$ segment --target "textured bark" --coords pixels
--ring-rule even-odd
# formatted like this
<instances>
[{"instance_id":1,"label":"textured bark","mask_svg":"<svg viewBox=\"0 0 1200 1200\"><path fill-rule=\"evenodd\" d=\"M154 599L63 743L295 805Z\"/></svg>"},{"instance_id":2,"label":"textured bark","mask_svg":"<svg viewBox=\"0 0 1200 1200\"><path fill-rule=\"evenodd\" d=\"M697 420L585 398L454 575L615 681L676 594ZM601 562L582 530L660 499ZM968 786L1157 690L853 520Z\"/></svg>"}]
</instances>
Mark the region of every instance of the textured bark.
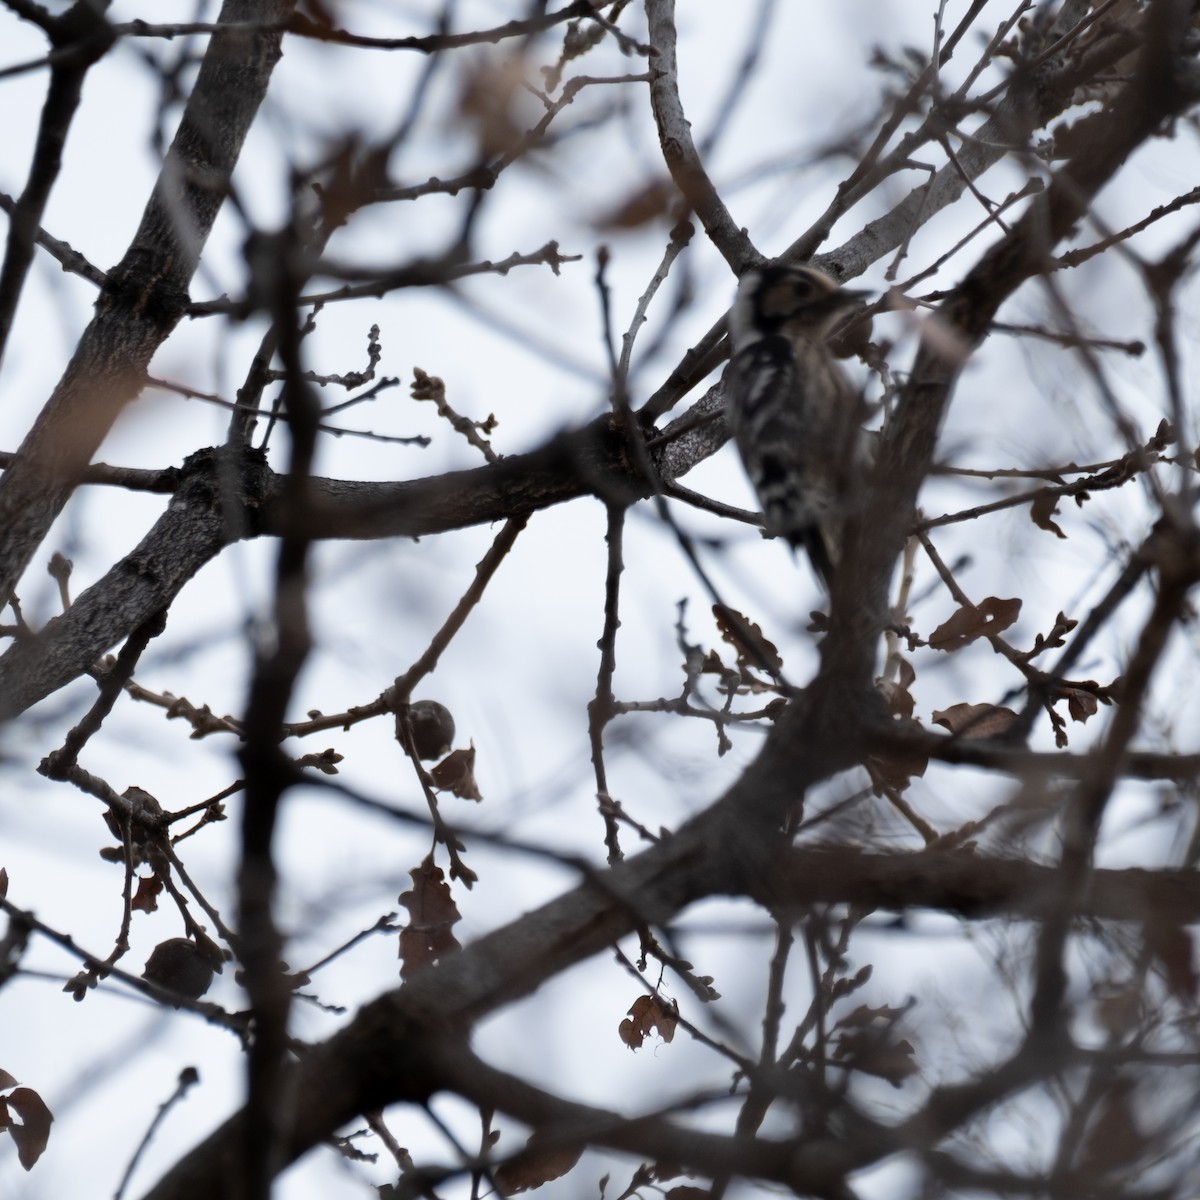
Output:
<instances>
[{"instance_id":1,"label":"textured bark","mask_svg":"<svg viewBox=\"0 0 1200 1200\"><path fill-rule=\"evenodd\" d=\"M134 551L78 597L68 612L52 621L36 636L18 640L0 658L0 720L9 719L79 676L151 614L165 608L202 566L239 538L282 534L291 516L284 501L286 478L271 471L259 455L240 460L210 449L193 455L180 473L177 496ZM563 433L537 451L508 457L492 465L418 480L379 483L316 478L309 483L306 533L313 538L376 539L403 536L416 537L508 519L588 495L625 503L652 493L634 465L634 452L625 433L607 415L580 430ZM708 425L670 441L672 477L696 464L720 445L701 435Z\"/></svg>"},{"instance_id":2,"label":"textured bark","mask_svg":"<svg viewBox=\"0 0 1200 1200\"><path fill-rule=\"evenodd\" d=\"M121 410L141 392L150 359L180 319L188 302L188 285L227 191L230 177L279 55L282 33L235 29L214 34L175 138L135 236L123 260L111 270L92 319L64 375L20 447L17 458L0 479L0 605L7 603L22 573ZM294 6L293 0L226 0L220 20L227 23L285 20Z\"/></svg>"},{"instance_id":3,"label":"textured bark","mask_svg":"<svg viewBox=\"0 0 1200 1200\"><path fill-rule=\"evenodd\" d=\"M192 456L182 474L183 482L167 509L134 550L76 598L68 612L49 622L37 635L18 638L0 658L0 721L9 719L86 672L97 659L156 612L164 611L198 570L228 545L254 530L254 519L271 477L261 455L249 454L243 465L211 450Z\"/></svg>"},{"instance_id":4,"label":"textured bark","mask_svg":"<svg viewBox=\"0 0 1200 1200\"><path fill-rule=\"evenodd\" d=\"M46 23L59 59L52 68L31 167L22 194L13 206L0 281L0 360L4 357L13 322L32 260L37 231L53 186L61 171L63 151L71 124L78 109L87 71L110 47L114 36L102 13L108 5L75 5L61 18Z\"/></svg>"},{"instance_id":5,"label":"textured bark","mask_svg":"<svg viewBox=\"0 0 1200 1200\"><path fill-rule=\"evenodd\" d=\"M746 895L761 891L761 870L779 848L781 818L812 783L851 765L862 748L846 727L854 707L836 703L817 685L777 726L757 760L722 799L657 846L615 868L590 874L574 890L475 942L367 1005L343 1031L303 1055L289 1086L296 1103L285 1152L292 1162L361 1110L424 1097L440 1087L436 1045L444 1039L466 1042L472 1024L504 1005L534 992L545 980L599 952L627 934L667 922L685 906L708 895ZM147 1200L181 1200L185 1197L226 1194L235 1179L243 1118L239 1113L179 1162L147 1195Z\"/></svg>"},{"instance_id":6,"label":"textured bark","mask_svg":"<svg viewBox=\"0 0 1200 1200\"><path fill-rule=\"evenodd\" d=\"M917 491L929 468L940 424L963 360L953 363L926 349L904 393L876 481L877 492L864 530L834 588L832 617L818 676L775 725L760 755L722 799L662 843L459 952L367 1006L346 1029L308 1053L296 1069L292 1092L299 1099L286 1153L294 1160L362 1108L419 1098L442 1081L433 1065L439 1039L467 1039L472 1023L630 932L664 922L701 896L744 893L767 905L846 900L854 886L865 903L939 901L951 910L1036 906L1038 891L1053 873L991 860L971 887L976 864L970 854L923 856L871 872L850 864L784 850L780 822L812 784L863 760L878 714L870 688L877 631L892 567L909 528ZM943 308L943 316L972 347L983 337L999 305L1019 284L1046 266L1046 256L1135 147L1189 99L1173 79L1191 7L1180 0L1161 0L1153 6L1140 68L1117 101L1097 116L1045 196L971 271ZM978 1084L935 1093L913 1128L947 1130L1030 1080L1032 1071L1054 1069L1054 1060L1023 1050ZM821 1139L798 1143L784 1162L771 1158L769 1143L758 1171L765 1177L786 1178L802 1191L820 1191L827 1170L831 1184L896 1147L888 1138L865 1135L826 1162ZM151 1200L219 1193L230 1181L242 1118L236 1115L175 1167L149 1195ZM1080 898L1136 920L1150 898L1125 879L1099 878ZM1186 916L1196 903L1192 881L1166 880L1172 910ZM472 1084L464 1077L457 1089L470 1098ZM488 1100L505 1107L502 1088Z\"/></svg>"}]
</instances>

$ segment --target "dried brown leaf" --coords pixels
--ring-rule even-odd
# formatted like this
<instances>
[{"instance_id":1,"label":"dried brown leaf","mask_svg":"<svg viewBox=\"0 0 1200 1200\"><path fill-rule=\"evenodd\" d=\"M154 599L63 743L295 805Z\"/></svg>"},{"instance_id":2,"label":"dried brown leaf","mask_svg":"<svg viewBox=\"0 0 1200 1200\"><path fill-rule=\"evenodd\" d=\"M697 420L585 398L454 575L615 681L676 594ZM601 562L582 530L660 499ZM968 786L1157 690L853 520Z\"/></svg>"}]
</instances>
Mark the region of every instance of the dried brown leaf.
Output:
<instances>
[{"instance_id":1,"label":"dried brown leaf","mask_svg":"<svg viewBox=\"0 0 1200 1200\"><path fill-rule=\"evenodd\" d=\"M1004 599L996 597L987 597L977 605L963 605L930 635L929 644L932 648L949 652L963 648L981 637L997 635L1015 623L1023 604L1019 598Z\"/></svg>"},{"instance_id":2,"label":"dried brown leaf","mask_svg":"<svg viewBox=\"0 0 1200 1200\"><path fill-rule=\"evenodd\" d=\"M1030 512L1031 519L1035 525L1042 529L1053 533L1061 539L1065 539L1066 535L1061 528L1052 518L1057 510L1059 498L1056 494L1047 491L1040 494L1032 501Z\"/></svg>"},{"instance_id":3,"label":"dried brown leaf","mask_svg":"<svg viewBox=\"0 0 1200 1200\"><path fill-rule=\"evenodd\" d=\"M507 1196L539 1187L566 1174L574 1167L582 1154L583 1146L578 1143L565 1143L547 1138L536 1132L528 1139L525 1147L493 1172L493 1178L500 1193Z\"/></svg>"},{"instance_id":4,"label":"dried brown leaf","mask_svg":"<svg viewBox=\"0 0 1200 1200\"><path fill-rule=\"evenodd\" d=\"M402 961L400 976L405 979L421 968L431 964L461 947L450 930L461 918L441 869L434 864L431 856L427 856L420 866L410 872L414 887L400 896L399 901L410 913L410 923L399 935L399 956Z\"/></svg>"},{"instance_id":5,"label":"dried brown leaf","mask_svg":"<svg viewBox=\"0 0 1200 1200\"><path fill-rule=\"evenodd\" d=\"M1018 719L1018 714L1009 708L990 704L975 704L959 703L933 713L931 718L934 724L940 725L958 736L974 739L996 736L1006 732Z\"/></svg>"},{"instance_id":6,"label":"dried brown leaf","mask_svg":"<svg viewBox=\"0 0 1200 1200\"><path fill-rule=\"evenodd\" d=\"M476 752L472 743L468 748L454 751L432 769L430 774L434 784L437 788L450 791L458 797L480 802L483 798L479 790L473 773Z\"/></svg>"},{"instance_id":7,"label":"dried brown leaf","mask_svg":"<svg viewBox=\"0 0 1200 1200\"><path fill-rule=\"evenodd\" d=\"M758 625L739 612L725 605L714 604L712 611L722 638L736 650L739 666L745 669L782 671L783 662L776 646L765 637Z\"/></svg>"},{"instance_id":8,"label":"dried brown leaf","mask_svg":"<svg viewBox=\"0 0 1200 1200\"><path fill-rule=\"evenodd\" d=\"M681 197L673 181L668 178L650 180L640 185L597 218L596 225L600 230L634 229L650 223L668 215Z\"/></svg>"},{"instance_id":9,"label":"dried brown leaf","mask_svg":"<svg viewBox=\"0 0 1200 1200\"><path fill-rule=\"evenodd\" d=\"M621 1039L632 1051L640 1048L647 1036L656 1029L665 1042L672 1042L678 1019L678 1009L674 1002L668 1003L660 997L648 994L638 998L628 1011L630 1015L618 1026Z\"/></svg>"},{"instance_id":10,"label":"dried brown leaf","mask_svg":"<svg viewBox=\"0 0 1200 1200\"><path fill-rule=\"evenodd\" d=\"M876 680L876 688L887 701L890 715L906 720L912 717L915 709L915 700L910 689L916 678L916 673L911 663L900 654L893 654L889 660L889 667L895 669L896 679L882 677Z\"/></svg>"},{"instance_id":11,"label":"dried brown leaf","mask_svg":"<svg viewBox=\"0 0 1200 1200\"><path fill-rule=\"evenodd\" d=\"M507 153L520 141L522 130L517 112L518 100L522 95L526 77L525 62L519 54L480 57L464 74L459 100L459 112L466 123L474 127L481 159L487 161Z\"/></svg>"},{"instance_id":12,"label":"dried brown leaf","mask_svg":"<svg viewBox=\"0 0 1200 1200\"><path fill-rule=\"evenodd\" d=\"M1068 710L1072 719L1080 723L1085 722L1098 711L1099 701L1095 695L1087 691L1068 687L1060 690L1060 698L1066 698L1068 702Z\"/></svg>"},{"instance_id":13,"label":"dried brown leaf","mask_svg":"<svg viewBox=\"0 0 1200 1200\"><path fill-rule=\"evenodd\" d=\"M913 778L922 778L928 766L928 755L915 751L908 754L896 753L869 756L864 762L878 795L885 789L901 793L909 787Z\"/></svg>"},{"instance_id":14,"label":"dried brown leaf","mask_svg":"<svg viewBox=\"0 0 1200 1200\"><path fill-rule=\"evenodd\" d=\"M7 1129L17 1146L19 1160L23 1168L29 1172L46 1148L53 1116L39 1094L27 1087L18 1087L6 1097L8 1109L19 1118L20 1123L10 1123Z\"/></svg>"},{"instance_id":15,"label":"dried brown leaf","mask_svg":"<svg viewBox=\"0 0 1200 1200\"><path fill-rule=\"evenodd\" d=\"M884 1079L898 1089L906 1080L920 1071L915 1059L915 1050L911 1043L903 1038L892 1044L869 1032L855 1035L845 1034L837 1039L832 1053L841 1065Z\"/></svg>"},{"instance_id":16,"label":"dried brown leaf","mask_svg":"<svg viewBox=\"0 0 1200 1200\"><path fill-rule=\"evenodd\" d=\"M896 1037L896 1027L907 1011L905 1007L860 1005L836 1024L833 1043L833 1057L846 1067L885 1079L896 1088L920 1069L915 1060L915 1049L908 1039Z\"/></svg>"},{"instance_id":17,"label":"dried brown leaf","mask_svg":"<svg viewBox=\"0 0 1200 1200\"><path fill-rule=\"evenodd\" d=\"M163 889L163 883L157 875L152 875L148 877L138 877L138 884L136 892L131 902L131 908L137 911L152 912L157 910L157 898Z\"/></svg>"},{"instance_id":18,"label":"dried brown leaf","mask_svg":"<svg viewBox=\"0 0 1200 1200\"><path fill-rule=\"evenodd\" d=\"M880 1021L890 1025L903 1017L908 1011L908 1006L874 1005L861 1004L837 1022L837 1028L865 1028Z\"/></svg>"}]
</instances>

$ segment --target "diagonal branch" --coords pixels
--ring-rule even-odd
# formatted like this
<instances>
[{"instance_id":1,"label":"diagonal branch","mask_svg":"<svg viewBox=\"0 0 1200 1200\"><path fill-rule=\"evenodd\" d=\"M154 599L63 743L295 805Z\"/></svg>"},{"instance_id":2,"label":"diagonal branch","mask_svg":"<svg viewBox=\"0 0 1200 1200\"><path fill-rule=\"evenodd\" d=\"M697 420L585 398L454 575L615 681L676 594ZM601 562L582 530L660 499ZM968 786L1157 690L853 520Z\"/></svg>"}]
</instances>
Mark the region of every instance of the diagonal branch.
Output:
<instances>
[{"instance_id":1,"label":"diagonal branch","mask_svg":"<svg viewBox=\"0 0 1200 1200\"><path fill-rule=\"evenodd\" d=\"M1156 0L1143 24L1146 39L1135 75L1110 105L1079 122L1073 137L1074 153L1007 236L996 243L948 296L938 312L939 321L962 349L952 360L945 354L946 339L923 344L885 439L874 475L874 492L868 509L848 529L846 561L835 584L829 655L857 657L862 678L869 677L874 644L868 629L877 627L886 611L887 588L894 564L912 524L917 493L932 464L940 426L959 375L971 352L985 337L999 307L1022 283L1048 268L1053 248L1074 226L1091 201L1135 149L1195 97L1184 86L1184 42L1191 7L1186 0Z\"/></svg>"},{"instance_id":2,"label":"diagonal branch","mask_svg":"<svg viewBox=\"0 0 1200 1200\"><path fill-rule=\"evenodd\" d=\"M206 450L191 456L180 470L141 473L135 481L148 488L176 493L164 514L131 553L77 598L71 608L37 635L16 641L0 658L0 721L7 720L82 674L99 657L154 613L166 609L198 570L231 543L245 537L282 535L288 527L287 477L272 473L259 453ZM305 535L315 539L415 537L502 520L522 520L539 509L591 495L607 503L630 503L654 491L636 468L627 435L608 413L583 428L562 433L537 450L476 468L418 480L382 483L316 478L309 480ZM655 450L656 467L669 452L672 478L687 471L717 447L681 419ZM106 481L113 469L92 469L87 476ZM113 481L126 481L118 470Z\"/></svg>"},{"instance_id":3,"label":"diagonal branch","mask_svg":"<svg viewBox=\"0 0 1200 1200\"><path fill-rule=\"evenodd\" d=\"M149 361L186 310L188 285L228 189L230 177L280 54L281 34L231 30L214 35L140 226L123 260L110 271L96 311L65 373L22 444L17 459L0 481L0 602L7 603L28 563L120 412L141 390ZM249 18L284 20L294 6L294 0L225 0L220 20L235 23Z\"/></svg>"},{"instance_id":4,"label":"diagonal branch","mask_svg":"<svg viewBox=\"0 0 1200 1200\"><path fill-rule=\"evenodd\" d=\"M651 100L664 159L674 181L701 222L714 245L737 275L761 259L745 232L733 219L701 163L679 96L674 11L674 0L645 0L651 45L654 51L651 87Z\"/></svg>"},{"instance_id":5,"label":"diagonal branch","mask_svg":"<svg viewBox=\"0 0 1200 1200\"><path fill-rule=\"evenodd\" d=\"M102 57L114 41L112 31L101 13L88 5L76 5L64 16L48 25L56 49L72 51L52 65L46 98L41 113L33 159L24 191L14 204L6 209L11 214L4 262L0 274L0 356L2 360L32 258L35 241L42 239L40 224L51 189L59 175L66 138L81 98L84 79L90 67Z\"/></svg>"}]
</instances>

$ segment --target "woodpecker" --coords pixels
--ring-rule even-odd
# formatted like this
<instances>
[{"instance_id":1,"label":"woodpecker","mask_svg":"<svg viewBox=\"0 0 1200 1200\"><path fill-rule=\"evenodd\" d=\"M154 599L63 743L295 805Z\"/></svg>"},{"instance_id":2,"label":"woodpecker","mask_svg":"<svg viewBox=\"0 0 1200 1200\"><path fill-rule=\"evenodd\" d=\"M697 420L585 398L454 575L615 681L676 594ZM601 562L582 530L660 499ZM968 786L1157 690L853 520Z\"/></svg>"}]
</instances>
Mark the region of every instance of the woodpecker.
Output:
<instances>
[{"instance_id":1,"label":"woodpecker","mask_svg":"<svg viewBox=\"0 0 1200 1200\"><path fill-rule=\"evenodd\" d=\"M827 589L840 551L841 530L854 489L860 485L863 469L861 400L828 347L829 332L847 312L859 306L867 293L840 287L831 277L812 267L769 264L743 274L728 321L733 356L725 377L726 420L763 511L766 535L785 537L793 547L802 546Z\"/></svg>"}]
</instances>

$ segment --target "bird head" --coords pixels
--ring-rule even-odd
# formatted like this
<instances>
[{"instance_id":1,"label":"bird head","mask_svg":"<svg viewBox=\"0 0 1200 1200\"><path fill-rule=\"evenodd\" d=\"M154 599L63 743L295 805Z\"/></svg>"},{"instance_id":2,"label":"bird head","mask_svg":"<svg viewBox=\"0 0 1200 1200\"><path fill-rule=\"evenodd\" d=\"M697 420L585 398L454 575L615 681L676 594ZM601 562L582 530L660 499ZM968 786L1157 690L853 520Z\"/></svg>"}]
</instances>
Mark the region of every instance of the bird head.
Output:
<instances>
[{"instance_id":1,"label":"bird head","mask_svg":"<svg viewBox=\"0 0 1200 1200\"><path fill-rule=\"evenodd\" d=\"M768 264L750 270L741 277L735 302L730 314L729 328L735 352L761 338L773 335L814 339L822 337L849 311L859 306L869 293L863 290L843 288L830 276L814 267Z\"/></svg>"}]
</instances>

